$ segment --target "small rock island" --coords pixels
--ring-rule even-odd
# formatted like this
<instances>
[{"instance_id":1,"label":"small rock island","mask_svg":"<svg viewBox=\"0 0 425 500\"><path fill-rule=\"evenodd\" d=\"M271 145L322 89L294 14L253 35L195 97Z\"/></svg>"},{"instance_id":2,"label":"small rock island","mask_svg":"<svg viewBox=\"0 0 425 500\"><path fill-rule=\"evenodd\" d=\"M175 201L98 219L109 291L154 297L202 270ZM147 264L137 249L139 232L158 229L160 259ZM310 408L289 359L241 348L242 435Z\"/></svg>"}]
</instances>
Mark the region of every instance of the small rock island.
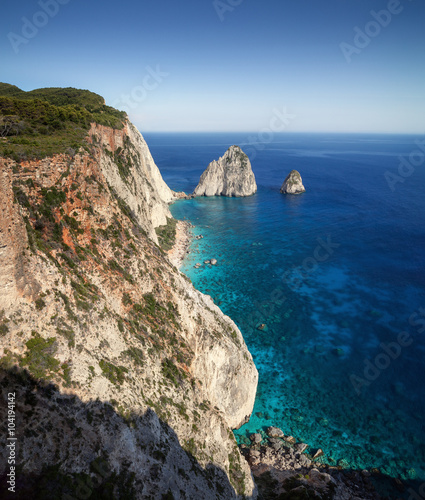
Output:
<instances>
[{"instance_id":1,"label":"small rock island","mask_svg":"<svg viewBox=\"0 0 425 500\"><path fill-rule=\"evenodd\" d=\"M285 179L281 187L280 192L284 194L300 194L306 191L303 185L301 176L299 172L293 169Z\"/></svg>"},{"instance_id":2,"label":"small rock island","mask_svg":"<svg viewBox=\"0 0 425 500\"><path fill-rule=\"evenodd\" d=\"M212 161L203 173L198 184L193 193L194 196L216 196L239 197L250 196L257 192L257 187L255 177L251 165L250 160L240 147L232 145L220 159Z\"/></svg>"}]
</instances>

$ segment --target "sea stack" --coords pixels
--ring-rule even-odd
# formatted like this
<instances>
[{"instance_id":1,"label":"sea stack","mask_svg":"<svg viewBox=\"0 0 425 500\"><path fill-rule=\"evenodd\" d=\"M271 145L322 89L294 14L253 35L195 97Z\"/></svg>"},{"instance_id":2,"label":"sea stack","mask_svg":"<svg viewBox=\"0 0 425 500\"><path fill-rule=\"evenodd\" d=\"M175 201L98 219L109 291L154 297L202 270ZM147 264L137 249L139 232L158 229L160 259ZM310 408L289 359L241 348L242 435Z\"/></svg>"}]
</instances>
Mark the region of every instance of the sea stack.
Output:
<instances>
[{"instance_id":1,"label":"sea stack","mask_svg":"<svg viewBox=\"0 0 425 500\"><path fill-rule=\"evenodd\" d=\"M257 187L254 174L248 156L237 146L231 146L219 160L211 162L207 168L203 173L197 186L194 191L194 196L214 196L243 197L252 195L257 192Z\"/></svg>"},{"instance_id":2,"label":"sea stack","mask_svg":"<svg viewBox=\"0 0 425 500\"><path fill-rule=\"evenodd\" d=\"M280 192L284 194L300 194L305 192L305 188L303 185L301 176L299 172L293 169L285 179L281 187Z\"/></svg>"}]
</instances>

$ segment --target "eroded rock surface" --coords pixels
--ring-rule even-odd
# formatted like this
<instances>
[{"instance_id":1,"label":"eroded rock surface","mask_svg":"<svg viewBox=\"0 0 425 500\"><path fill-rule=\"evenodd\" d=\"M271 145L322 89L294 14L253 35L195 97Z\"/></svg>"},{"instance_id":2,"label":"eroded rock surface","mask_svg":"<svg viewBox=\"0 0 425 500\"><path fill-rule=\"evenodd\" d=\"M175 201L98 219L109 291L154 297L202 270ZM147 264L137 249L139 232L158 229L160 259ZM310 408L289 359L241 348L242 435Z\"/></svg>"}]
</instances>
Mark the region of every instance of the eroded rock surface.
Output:
<instances>
[{"instance_id":1,"label":"eroded rock surface","mask_svg":"<svg viewBox=\"0 0 425 500\"><path fill-rule=\"evenodd\" d=\"M243 197L252 195L257 192L257 187L254 174L249 159L239 146L231 146L226 152L218 161L214 160L203 173L197 186L194 191L194 196L214 196Z\"/></svg>"},{"instance_id":2,"label":"eroded rock surface","mask_svg":"<svg viewBox=\"0 0 425 500\"><path fill-rule=\"evenodd\" d=\"M302 182L301 174L296 170L292 170L285 179L281 187L280 192L284 194L300 194L305 192L305 188Z\"/></svg>"}]
</instances>

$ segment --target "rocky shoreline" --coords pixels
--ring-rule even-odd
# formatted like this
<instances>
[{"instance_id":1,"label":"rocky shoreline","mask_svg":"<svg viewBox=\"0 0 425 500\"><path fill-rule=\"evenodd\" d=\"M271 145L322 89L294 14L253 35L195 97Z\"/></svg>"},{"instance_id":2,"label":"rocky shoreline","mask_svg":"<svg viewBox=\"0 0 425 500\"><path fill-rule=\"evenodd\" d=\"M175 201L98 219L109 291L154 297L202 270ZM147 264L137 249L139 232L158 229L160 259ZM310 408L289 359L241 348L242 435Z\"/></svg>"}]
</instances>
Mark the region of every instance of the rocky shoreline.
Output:
<instances>
[{"instance_id":1,"label":"rocky shoreline","mask_svg":"<svg viewBox=\"0 0 425 500\"><path fill-rule=\"evenodd\" d=\"M169 250L168 255L169 259L174 266L178 269L181 267L185 257L188 254L190 245L193 238L191 230L194 226L190 222L186 221L178 220L176 227L176 231L175 242L171 250Z\"/></svg>"},{"instance_id":2,"label":"rocky shoreline","mask_svg":"<svg viewBox=\"0 0 425 500\"><path fill-rule=\"evenodd\" d=\"M320 461L323 454L322 450L311 450L306 443L298 443L294 437L285 435L281 429L274 427L268 427L266 431L262 430L245 438L239 446L242 454L248 462L255 481L259 490L259 498L263 500L270 499L300 499L315 498L345 500L386 500L390 497L380 495L377 491L375 486L376 482L384 482L389 490L400 492L400 496L391 496L391 498L402 498L408 487L402 481L383 476L378 470L356 470L346 469L341 466L330 466Z\"/></svg>"}]
</instances>

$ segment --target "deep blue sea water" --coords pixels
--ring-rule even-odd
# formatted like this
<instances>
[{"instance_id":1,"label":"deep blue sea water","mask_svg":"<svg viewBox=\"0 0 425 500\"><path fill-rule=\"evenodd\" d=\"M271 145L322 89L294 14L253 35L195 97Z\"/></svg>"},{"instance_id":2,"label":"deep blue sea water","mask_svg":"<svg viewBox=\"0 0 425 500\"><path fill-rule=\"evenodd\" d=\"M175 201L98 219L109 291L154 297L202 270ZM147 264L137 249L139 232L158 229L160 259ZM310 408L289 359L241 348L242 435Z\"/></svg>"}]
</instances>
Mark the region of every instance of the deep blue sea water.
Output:
<instances>
[{"instance_id":1,"label":"deep blue sea water","mask_svg":"<svg viewBox=\"0 0 425 500\"><path fill-rule=\"evenodd\" d=\"M192 192L208 163L222 155L231 144L238 144L249 153L258 186L258 194L247 198L198 198L176 202L170 209L176 218L190 220L196 227L193 233L204 235L203 240L195 240L182 268L197 288L206 293L239 325L259 371L260 379L255 408L251 421L236 432L237 439L242 443L250 433L275 425L314 448L323 448L327 463L362 469L376 468L393 477L425 479L425 156L414 142L424 137L328 134L278 134L268 144L245 145L250 134L145 134L153 156L171 189ZM307 193L297 196L280 195L279 189L285 177L293 169L300 171ZM195 264L213 258L218 259L218 265L194 268ZM414 162L399 171L400 155Z\"/></svg>"}]
</instances>

